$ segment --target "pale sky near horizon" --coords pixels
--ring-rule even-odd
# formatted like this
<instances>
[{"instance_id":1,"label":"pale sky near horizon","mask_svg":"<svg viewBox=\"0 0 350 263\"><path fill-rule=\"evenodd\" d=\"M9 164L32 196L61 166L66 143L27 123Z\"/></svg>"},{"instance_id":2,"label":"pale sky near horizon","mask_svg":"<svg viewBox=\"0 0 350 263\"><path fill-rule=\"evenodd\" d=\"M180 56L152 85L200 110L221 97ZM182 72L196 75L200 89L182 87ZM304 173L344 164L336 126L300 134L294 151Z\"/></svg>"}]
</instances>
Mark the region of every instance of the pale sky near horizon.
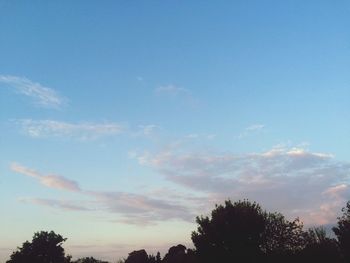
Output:
<instances>
[{"instance_id":1,"label":"pale sky near horizon","mask_svg":"<svg viewBox=\"0 0 350 263\"><path fill-rule=\"evenodd\" d=\"M298 217L308 226L333 224L341 208L350 197L350 1L313 0L191 1L150 0L138 1L20 1L0 0L0 208L0 262L4 262L15 248L31 238L36 231L53 230L67 238L64 248L75 257L90 256L110 260L126 256L131 250L144 248L153 254L159 249L163 255L170 246L180 243L191 246L190 233L196 229L195 216L209 213L214 206L228 198L235 200L246 198L258 202L267 210L281 212L291 219Z\"/></svg>"}]
</instances>

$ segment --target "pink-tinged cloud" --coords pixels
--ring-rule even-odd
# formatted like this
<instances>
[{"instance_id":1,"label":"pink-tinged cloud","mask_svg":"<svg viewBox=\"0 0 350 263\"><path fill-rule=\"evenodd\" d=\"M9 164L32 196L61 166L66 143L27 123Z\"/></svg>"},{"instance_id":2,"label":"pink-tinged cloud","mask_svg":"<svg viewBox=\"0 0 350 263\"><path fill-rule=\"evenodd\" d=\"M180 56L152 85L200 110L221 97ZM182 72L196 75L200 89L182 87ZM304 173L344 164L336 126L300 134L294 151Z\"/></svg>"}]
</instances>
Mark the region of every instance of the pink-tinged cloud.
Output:
<instances>
[{"instance_id":1,"label":"pink-tinged cloud","mask_svg":"<svg viewBox=\"0 0 350 263\"><path fill-rule=\"evenodd\" d=\"M43 175L40 173L34 170L21 165L17 163L12 163L10 167L12 171L19 173L26 176L32 177L36 179L43 185L50 188L75 192L80 192L81 190L77 182L74 181L66 178L62 176L54 175Z\"/></svg>"},{"instance_id":2,"label":"pink-tinged cloud","mask_svg":"<svg viewBox=\"0 0 350 263\"><path fill-rule=\"evenodd\" d=\"M336 161L332 155L325 153L317 153L298 148L287 149L283 148L274 148L268 151L260 153L236 154L228 152L223 153L211 152L184 152L178 149L149 153L138 156L139 163L153 168L168 180L198 193L204 193L216 202L221 202L226 198L237 199L248 198L259 202L269 210L280 211L290 217L300 216L306 224L316 222L329 223L334 222L341 208L350 197L350 192L348 187L350 180L350 164Z\"/></svg>"}]
</instances>

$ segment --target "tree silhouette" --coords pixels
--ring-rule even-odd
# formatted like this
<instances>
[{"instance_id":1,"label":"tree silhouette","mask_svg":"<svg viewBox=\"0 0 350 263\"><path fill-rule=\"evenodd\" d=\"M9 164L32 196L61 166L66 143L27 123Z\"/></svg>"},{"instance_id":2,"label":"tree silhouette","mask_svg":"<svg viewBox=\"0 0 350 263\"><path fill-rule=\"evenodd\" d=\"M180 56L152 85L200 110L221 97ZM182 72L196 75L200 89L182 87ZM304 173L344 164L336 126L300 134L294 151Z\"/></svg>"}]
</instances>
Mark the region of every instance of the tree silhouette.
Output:
<instances>
[{"instance_id":1,"label":"tree silhouette","mask_svg":"<svg viewBox=\"0 0 350 263\"><path fill-rule=\"evenodd\" d=\"M333 228L333 231L337 237L339 244L341 250L347 263L350 262L350 201L348 201L346 205L342 210L343 214L342 216L338 218L337 226Z\"/></svg>"},{"instance_id":2,"label":"tree silhouette","mask_svg":"<svg viewBox=\"0 0 350 263\"><path fill-rule=\"evenodd\" d=\"M84 257L86 258L81 258L74 261L72 262L75 263L107 263L109 262L105 261L98 260L92 257Z\"/></svg>"},{"instance_id":3,"label":"tree silhouette","mask_svg":"<svg viewBox=\"0 0 350 263\"><path fill-rule=\"evenodd\" d=\"M336 240L332 238L327 237L325 229L321 227L316 227L309 230L305 236L306 246L301 254L301 260L304 262L311 262L326 263L330 262L335 263L342 262L340 254L339 247Z\"/></svg>"},{"instance_id":4,"label":"tree silhouette","mask_svg":"<svg viewBox=\"0 0 350 263\"><path fill-rule=\"evenodd\" d=\"M48 232L42 231L34 234L31 242L27 241L23 243L22 247L19 247L17 251L13 252L9 259L6 263L65 263L70 261L70 257L65 257L64 250L61 245L66 239L60 235L53 232L54 231Z\"/></svg>"},{"instance_id":5,"label":"tree silhouette","mask_svg":"<svg viewBox=\"0 0 350 263\"><path fill-rule=\"evenodd\" d=\"M241 262L254 262L261 257L261 252L259 246L262 240L262 235L265 228L265 218L264 213L261 208L256 202L252 203L246 200L233 203L228 199L224 206L220 205L215 208L211 214L211 218L207 217L197 217L196 222L199 225L197 231L192 233L192 240L196 248L199 258L201 262L232 262L236 259L245 259Z\"/></svg>"},{"instance_id":6,"label":"tree silhouette","mask_svg":"<svg viewBox=\"0 0 350 263\"><path fill-rule=\"evenodd\" d=\"M283 259L285 261L287 257L289 261L298 254L305 246L305 233L303 230L303 225L298 218L292 221L286 220L284 216L280 213L265 213L265 225L264 230L262 234L262 242L260 246L263 253L268 257L269 261L274 261L278 262Z\"/></svg>"},{"instance_id":7,"label":"tree silhouette","mask_svg":"<svg viewBox=\"0 0 350 263\"><path fill-rule=\"evenodd\" d=\"M149 259L147 252L143 249L142 250L134 251L130 253L129 253L128 257L125 261L125 263L148 263Z\"/></svg>"}]
</instances>

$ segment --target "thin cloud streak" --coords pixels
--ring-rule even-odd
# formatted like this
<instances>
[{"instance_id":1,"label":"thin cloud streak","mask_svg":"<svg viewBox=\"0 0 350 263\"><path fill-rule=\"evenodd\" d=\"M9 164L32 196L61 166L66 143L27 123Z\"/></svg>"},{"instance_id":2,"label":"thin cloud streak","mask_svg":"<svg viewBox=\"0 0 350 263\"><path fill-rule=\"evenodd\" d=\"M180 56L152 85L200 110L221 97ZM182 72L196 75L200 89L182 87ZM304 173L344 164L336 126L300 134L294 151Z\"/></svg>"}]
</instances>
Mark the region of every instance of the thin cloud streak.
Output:
<instances>
[{"instance_id":1,"label":"thin cloud streak","mask_svg":"<svg viewBox=\"0 0 350 263\"><path fill-rule=\"evenodd\" d=\"M263 131L266 127L264 124L254 124L245 128L243 132L240 133L237 137L237 139L242 139L249 136L256 134L257 134Z\"/></svg>"},{"instance_id":2,"label":"thin cloud streak","mask_svg":"<svg viewBox=\"0 0 350 263\"><path fill-rule=\"evenodd\" d=\"M174 96L181 95L185 95L187 96L191 94L191 92L187 89L183 88L171 84L167 85L161 86L155 89L154 92L158 95L170 95Z\"/></svg>"},{"instance_id":3,"label":"thin cloud streak","mask_svg":"<svg viewBox=\"0 0 350 263\"><path fill-rule=\"evenodd\" d=\"M58 94L54 89L44 86L39 83L34 82L24 77L13 76L9 75L0 75L0 83L2 83L6 86L14 88L18 93L29 97L33 98L38 105L47 108L52 108L59 109L67 103L67 99L60 96Z\"/></svg>"},{"instance_id":4,"label":"thin cloud streak","mask_svg":"<svg viewBox=\"0 0 350 263\"><path fill-rule=\"evenodd\" d=\"M40 183L41 184L47 187L55 189L64 190L75 192L80 192L81 190L77 182L74 181L66 178L62 176L54 175L43 175L40 173L36 171L21 165L17 163L13 163L10 165L10 169L15 172L37 179Z\"/></svg>"},{"instance_id":5,"label":"thin cloud streak","mask_svg":"<svg viewBox=\"0 0 350 263\"><path fill-rule=\"evenodd\" d=\"M100 137L117 135L123 132L124 127L117 123L93 123L89 122L79 123L72 123L60 121L50 120L41 120L23 119L15 121L19 124L23 132L27 135L34 138L46 138L53 137L72 138L84 141L85 140L92 140L100 138Z\"/></svg>"},{"instance_id":6,"label":"thin cloud streak","mask_svg":"<svg viewBox=\"0 0 350 263\"><path fill-rule=\"evenodd\" d=\"M48 199L44 198L20 198L19 201L23 203L29 203L37 205L46 206L53 207L51 208L61 209L67 211L91 211L92 209L87 207L80 204L76 204L76 202L65 200Z\"/></svg>"}]
</instances>

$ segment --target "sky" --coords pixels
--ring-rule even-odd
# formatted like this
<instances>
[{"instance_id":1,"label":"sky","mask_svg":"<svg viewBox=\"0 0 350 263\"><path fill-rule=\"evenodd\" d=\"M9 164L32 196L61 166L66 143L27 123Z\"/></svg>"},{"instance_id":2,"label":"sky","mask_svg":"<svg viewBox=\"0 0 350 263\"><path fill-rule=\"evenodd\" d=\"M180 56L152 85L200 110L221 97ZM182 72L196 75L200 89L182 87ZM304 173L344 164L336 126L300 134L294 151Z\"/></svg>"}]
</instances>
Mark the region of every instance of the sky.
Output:
<instances>
[{"instance_id":1,"label":"sky","mask_svg":"<svg viewBox=\"0 0 350 263\"><path fill-rule=\"evenodd\" d=\"M170 246L181 243L191 247L190 234L196 229L195 216L209 214L214 207L226 200L248 199L259 202L264 209L281 212L289 219L300 218L306 226L334 224L342 206L350 199L350 2L343 0L332 1L314 0L189 1L177 0L111 1L20 1L0 0L0 235L0 262L6 260L15 248L31 238L36 231L52 230L68 238L64 245L66 252L75 257L88 256L109 260L125 257L133 250L144 248L152 254L159 250L164 254Z\"/></svg>"}]
</instances>

